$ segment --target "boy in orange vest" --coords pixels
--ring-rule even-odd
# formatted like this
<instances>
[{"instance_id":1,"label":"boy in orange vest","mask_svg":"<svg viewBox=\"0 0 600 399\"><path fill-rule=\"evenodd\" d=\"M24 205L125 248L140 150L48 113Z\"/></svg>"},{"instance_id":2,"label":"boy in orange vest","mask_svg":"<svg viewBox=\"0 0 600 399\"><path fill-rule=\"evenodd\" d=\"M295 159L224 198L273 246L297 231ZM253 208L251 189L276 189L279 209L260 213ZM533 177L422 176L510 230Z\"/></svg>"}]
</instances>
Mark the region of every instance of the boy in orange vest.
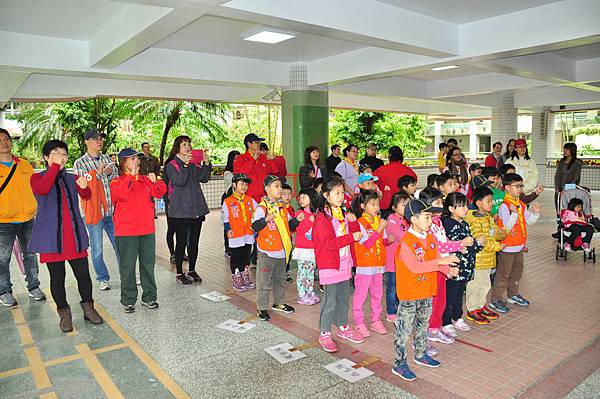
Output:
<instances>
[{"instance_id":1,"label":"boy in orange vest","mask_svg":"<svg viewBox=\"0 0 600 399\"><path fill-rule=\"evenodd\" d=\"M282 184L280 178L269 174L264 181L266 194L255 209L253 217L252 230L257 233L257 244L258 260L256 273L257 303L257 314L259 319L265 321L270 320L268 308L269 293L272 285L274 298L272 310L288 313L293 313L295 309L291 306L284 303L286 269L286 265L291 255L292 245L290 229L296 227L304 218L304 214L300 214L297 218L292 218L281 201L282 195Z\"/></svg>"},{"instance_id":2,"label":"boy in orange vest","mask_svg":"<svg viewBox=\"0 0 600 399\"><path fill-rule=\"evenodd\" d=\"M524 266L523 254L527 239L527 225L535 223L539 217L540 205L536 203L530 206L531 213L519 198L523 191L523 178L515 173L509 173L504 175L502 183L506 194L498 212L498 225L505 228L508 232L506 238L500 242L505 246L499 255L495 278L491 296L490 307L499 313L506 313L510 311L503 299L506 291L508 302L524 307L529 306L529 301L522 297L518 291L520 280Z\"/></svg>"},{"instance_id":3,"label":"boy in orange vest","mask_svg":"<svg viewBox=\"0 0 600 399\"><path fill-rule=\"evenodd\" d=\"M230 252L230 267L232 275L232 285L234 289L241 292L250 289L255 288L255 284L251 281L250 276L249 267L252 247L255 241L254 234L252 230L252 216L255 210L258 205L254 199L246 194L248 187L252 180L244 174L234 174L232 180L232 195L224 199L222 208L223 214L224 230L228 237Z\"/></svg>"},{"instance_id":4,"label":"boy in orange vest","mask_svg":"<svg viewBox=\"0 0 600 399\"><path fill-rule=\"evenodd\" d=\"M442 272L449 278L457 276L459 259L454 255L442 258L438 252L434 236L428 233L432 223L432 212L442 212L441 208L433 207L418 199L413 199L405 206L405 218L410 221L411 226L407 233L402 240L395 256L396 274L396 287L399 303L396 321L395 342L396 353L394 366L391 372L408 381L416 380L416 376L408 366L406 350L408 339L414 328L415 363L428 367L439 367L440 363L427 355L427 332L432 309L432 297L437 293L437 271Z\"/></svg>"}]
</instances>

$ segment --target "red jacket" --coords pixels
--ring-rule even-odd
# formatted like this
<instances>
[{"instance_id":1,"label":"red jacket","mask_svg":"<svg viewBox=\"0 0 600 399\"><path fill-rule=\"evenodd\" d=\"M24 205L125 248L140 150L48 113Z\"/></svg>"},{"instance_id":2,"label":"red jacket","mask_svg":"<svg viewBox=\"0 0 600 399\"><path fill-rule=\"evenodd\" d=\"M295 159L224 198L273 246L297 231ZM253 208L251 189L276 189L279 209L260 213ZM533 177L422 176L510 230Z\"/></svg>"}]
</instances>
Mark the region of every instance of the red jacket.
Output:
<instances>
[{"instance_id":1,"label":"red jacket","mask_svg":"<svg viewBox=\"0 0 600 399\"><path fill-rule=\"evenodd\" d=\"M485 162L484 166L487 167L496 167L497 165L497 160L493 153L491 153L485 158Z\"/></svg>"},{"instance_id":2,"label":"red jacket","mask_svg":"<svg viewBox=\"0 0 600 399\"><path fill-rule=\"evenodd\" d=\"M160 198L166 194L166 186L162 179L153 184L146 176L123 175L111 181L110 187L111 195L114 206L113 220L114 224L115 236L139 236L151 234L155 232L154 212L154 204L151 197Z\"/></svg>"},{"instance_id":3,"label":"red jacket","mask_svg":"<svg viewBox=\"0 0 600 399\"><path fill-rule=\"evenodd\" d=\"M339 269L340 265L340 259L339 250L344 247L348 246L354 242L353 234L349 233L343 236L337 237L332 222L324 212L318 212L313 225L312 235L315 251L316 262L318 269Z\"/></svg>"},{"instance_id":4,"label":"red jacket","mask_svg":"<svg viewBox=\"0 0 600 399\"><path fill-rule=\"evenodd\" d=\"M258 203L265 196L264 181L267 175L277 173L279 169L274 159L272 160L267 159L265 155L260 154L256 160L247 150L245 153L237 157L234 162L234 174L243 173L247 175L252 181L249 185L246 194L254 198Z\"/></svg>"},{"instance_id":5,"label":"red jacket","mask_svg":"<svg viewBox=\"0 0 600 399\"><path fill-rule=\"evenodd\" d=\"M410 175L417 179L416 173L409 167L403 164L399 161L390 161L389 164L380 167L372 174L378 177L377 185L384 195L380 201L381 209L389 209L391 201L393 195L400 190L398 186L398 180L403 176ZM389 189L385 189L386 185Z\"/></svg>"},{"instance_id":6,"label":"red jacket","mask_svg":"<svg viewBox=\"0 0 600 399\"><path fill-rule=\"evenodd\" d=\"M312 239L312 230L314 221L314 215L309 211L305 210L301 210L296 213L296 216L302 214L306 215L304 219L296 228L295 248L314 248L314 242ZM311 222L311 216L313 219Z\"/></svg>"},{"instance_id":7,"label":"red jacket","mask_svg":"<svg viewBox=\"0 0 600 399\"><path fill-rule=\"evenodd\" d=\"M276 169L275 172L273 172L276 176L281 177L286 177L287 173L286 162L284 157L282 156L276 156L273 160Z\"/></svg>"}]
</instances>

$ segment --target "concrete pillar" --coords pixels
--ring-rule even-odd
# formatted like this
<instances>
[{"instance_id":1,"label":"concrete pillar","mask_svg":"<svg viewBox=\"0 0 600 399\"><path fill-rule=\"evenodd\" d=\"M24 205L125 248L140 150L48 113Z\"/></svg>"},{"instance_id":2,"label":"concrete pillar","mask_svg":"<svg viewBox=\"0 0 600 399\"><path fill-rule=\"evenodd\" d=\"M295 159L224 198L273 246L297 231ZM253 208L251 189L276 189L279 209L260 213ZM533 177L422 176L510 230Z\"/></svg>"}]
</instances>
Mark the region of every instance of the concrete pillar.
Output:
<instances>
[{"instance_id":1,"label":"concrete pillar","mask_svg":"<svg viewBox=\"0 0 600 399\"><path fill-rule=\"evenodd\" d=\"M316 145L320 151L322 164L328 155L328 125L329 115L327 87L314 87L308 86L308 75L306 63L295 63L290 65L289 78L289 85L282 93L281 103L282 107L282 149L287 165L288 173L296 175L303 162L304 149L309 145Z\"/></svg>"},{"instance_id":2,"label":"concrete pillar","mask_svg":"<svg viewBox=\"0 0 600 399\"><path fill-rule=\"evenodd\" d=\"M500 106L492 108L491 133L491 142L502 142L504 146L505 146L509 139L517 138L518 128L518 109L514 107L514 97L512 93L503 94Z\"/></svg>"},{"instance_id":3,"label":"concrete pillar","mask_svg":"<svg viewBox=\"0 0 600 399\"><path fill-rule=\"evenodd\" d=\"M435 121L434 122L434 145L433 154L435 155L438 153L439 149L439 144L443 141L441 132L443 123L443 121L439 121L437 120Z\"/></svg>"},{"instance_id":4,"label":"concrete pillar","mask_svg":"<svg viewBox=\"0 0 600 399\"><path fill-rule=\"evenodd\" d=\"M477 158L479 144L478 141L478 130L477 121L469 121L469 149L470 159L473 160Z\"/></svg>"},{"instance_id":5,"label":"concrete pillar","mask_svg":"<svg viewBox=\"0 0 600 399\"><path fill-rule=\"evenodd\" d=\"M562 145L563 145L561 136L557 135L555 127L555 114L548 110L545 111L546 119L546 145L547 149L546 152L548 158L558 157L562 157Z\"/></svg>"}]
</instances>

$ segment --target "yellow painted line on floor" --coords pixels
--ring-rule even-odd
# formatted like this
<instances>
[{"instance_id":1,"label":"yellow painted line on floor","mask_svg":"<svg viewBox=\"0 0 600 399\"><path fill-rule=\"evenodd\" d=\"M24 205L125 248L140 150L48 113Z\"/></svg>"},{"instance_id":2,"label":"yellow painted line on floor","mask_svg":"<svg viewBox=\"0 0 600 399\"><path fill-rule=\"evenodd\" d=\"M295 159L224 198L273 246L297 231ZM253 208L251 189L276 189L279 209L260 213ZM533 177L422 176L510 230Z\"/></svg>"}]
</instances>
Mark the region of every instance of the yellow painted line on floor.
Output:
<instances>
[{"instance_id":1,"label":"yellow painted line on floor","mask_svg":"<svg viewBox=\"0 0 600 399\"><path fill-rule=\"evenodd\" d=\"M73 354L75 355L70 355L54 359L44 362L44 366L48 367L54 366L81 359L83 357L79 354Z\"/></svg>"},{"instance_id":2,"label":"yellow painted line on floor","mask_svg":"<svg viewBox=\"0 0 600 399\"><path fill-rule=\"evenodd\" d=\"M36 346L28 348L25 348L25 353L31 368L31 370L36 386L36 388L40 389L52 387L52 384L46 370L39 351Z\"/></svg>"},{"instance_id":3,"label":"yellow painted line on floor","mask_svg":"<svg viewBox=\"0 0 600 399\"><path fill-rule=\"evenodd\" d=\"M34 343L29 327L25 324L21 324L17 326L17 327L20 337L22 346L23 345L30 345Z\"/></svg>"},{"instance_id":4,"label":"yellow painted line on floor","mask_svg":"<svg viewBox=\"0 0 600 399\"><path fill-rule=\"evenodd\" d=\"M91 351L95 354L98 354L116 350L127 348L129 345L125 343L121 343L113 345L112 345L105 347L99 348Z\"/></svg>"},{"instance_id":5,"label":"yellow painted line on floor","mask_svg":"<svg viewBox=\"0 0 600 399\"><path fill-rule=\"evenodd\" d=\"M45 394L40 395L40 399L58 399L58 397L56 393L54 392L50 392Z\"/></svg>"},{"instance_id":6,"label":"yellow painted line on floor","mask_svg":"<svg viewBox=\"0 0 600 399\"><path fill-rule=\"evenodd\" d=\"M113 330L130 348L142 362L157 378L166 389L177 398L182 399L191 399L191 397L166 373L151 356L146 353L137 342L130 337L127 333L108 313L105 309L96 303L95 305L96 309L101 315L105 321Z\"/></svg>"},{"instance_id":7,"label":"yellow painted line on floor","mask_svg":"<svg viewBox=\"0 0 600 399\"><path fill-rule=\"evenodd\" d=\"M11 313L15 322L16 325L24 324L26 323L22 309L19 307L12 307L11 309Z\"/></svg>"},{"instance_id":8,"label":"yellow painted line on floor","mask_svg":"<svg viewBox=\"0 0 600 399\"><path fill-rule=\"evenodd\" d=\"M91 350L87 344L80 344L75 347L81 355L86 365L108 398L115 399L124 399L122 394L112 380L100 362Z\"/></svg>"},{"instance_id":9,"label":"yellow painted line on floor","mask_svg":"<svg viewBox=\"0 0 600 399\"><path fill-rule=\"evenodd\" d=\"M6 371L0 372L0 379L5 378L24 373L32 371L30 370L32 369L28 366L26 367L21 367L19 368Z\"/></svg>"}]
</instances>

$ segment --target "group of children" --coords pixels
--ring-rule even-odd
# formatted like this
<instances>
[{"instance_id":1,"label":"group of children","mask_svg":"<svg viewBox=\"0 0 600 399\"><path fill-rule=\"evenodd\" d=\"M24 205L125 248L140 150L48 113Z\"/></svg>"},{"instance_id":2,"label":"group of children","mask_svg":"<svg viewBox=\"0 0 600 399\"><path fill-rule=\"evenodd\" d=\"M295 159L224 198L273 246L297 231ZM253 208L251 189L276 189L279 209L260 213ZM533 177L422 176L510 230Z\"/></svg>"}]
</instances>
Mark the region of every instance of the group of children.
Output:
<instances>
[{"instance_id":1,"label":"group of children","mask_svg":"<svg viewBox=\"0 0 600 399\"><path fill-rule=\"evenodd\" d=\"M538 204L527 206L523 199L523 179L506 165L502 173L494 168L473 168L467 195L459 192L456 177L447 173L428 177L428 186L416 195L416 182L414 178L401 177L398 183L400 191L393 195L389 210L380 210L381 193L376 190L376 178L368 173L360 174L358 192L349 200L341 178L333 176L315 183L317 187L300 191L296 199L301 209L294 213L289 200L283 201L282 184L276 176L267 176L264 182L266 197L258 204L245 194L249 180L245 175L234 175L233 194L225 200L223 207L226 232L232 249L231 264L233 287L239 290L254 288L249 272L251 245L256 241L258 260L256 271L257 313L261 320L269 320L269 291L273 291L272 310L291 313L295 310L283 300L287 266L291 257L298 262L297 286L300 305L313 305L321 301L319 326L321 347L328 352L338 351L330 326L337 326L337 337L355 343L362 343L371 333L388 334L382 318L384 291L386 304L386 321L395 323L396 358L393 373L408 381L417 378L407 364L407 344L409 336L414 333L415 363L436 368L441 364L433 358L439 351L430 343L452 344L460 332L472 329L463 318L463 295L466 291L466 320L482 325L488 324L510 310L506 302L526 307L530 304L519 292L519 282L523 269L523 253L526 249L527 227L538 219L540 208ZM316 275L322 288L321 298L312 290ZM368 295L371 310L368 320L363 310ZM347 316L351 302L355 328L351 327ZM293 252L292 233L296 232ZM491 292L491 301L487 305L487 295ZM355 291L350 301L352 284Z\"/></svg>"}]
</instances>

